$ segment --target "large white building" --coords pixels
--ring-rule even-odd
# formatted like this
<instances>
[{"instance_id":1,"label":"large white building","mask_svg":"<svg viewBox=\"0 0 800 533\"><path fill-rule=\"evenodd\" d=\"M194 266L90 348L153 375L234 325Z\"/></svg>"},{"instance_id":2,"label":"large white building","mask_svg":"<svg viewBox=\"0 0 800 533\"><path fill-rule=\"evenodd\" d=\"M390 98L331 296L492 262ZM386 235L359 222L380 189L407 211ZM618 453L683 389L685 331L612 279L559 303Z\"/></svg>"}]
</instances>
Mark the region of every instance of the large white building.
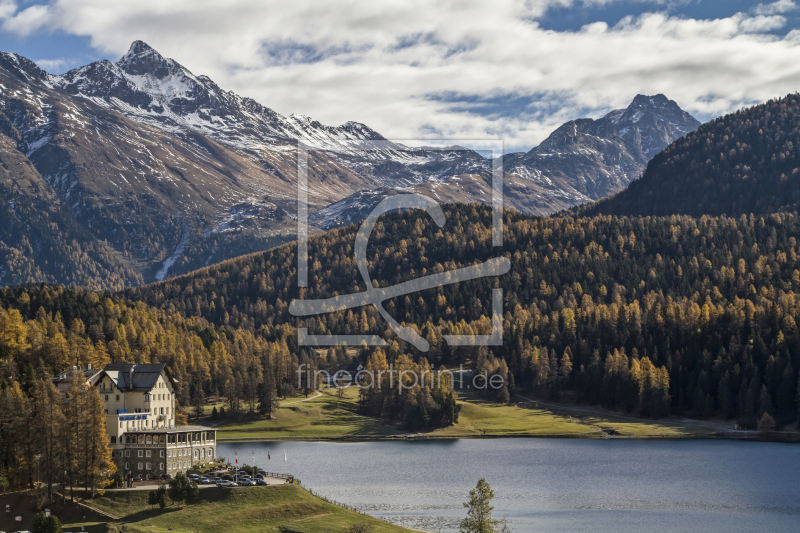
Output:
<instances>
[{"instance_id":1,"label":"large white building","mask_svg":"<svg viewBox=\"0 0 800 533\"><path fill-rule=\"evenodd\" d=\"M158 477L188 470L195 464L210 462L216 458L216 430L199 426L175 426L175 395L176 383L164 364L110 364L89 380L90 386L96 387L105 404L106 424L112 456L118 468L125 476Z\"/></svg>"}]
</instances>

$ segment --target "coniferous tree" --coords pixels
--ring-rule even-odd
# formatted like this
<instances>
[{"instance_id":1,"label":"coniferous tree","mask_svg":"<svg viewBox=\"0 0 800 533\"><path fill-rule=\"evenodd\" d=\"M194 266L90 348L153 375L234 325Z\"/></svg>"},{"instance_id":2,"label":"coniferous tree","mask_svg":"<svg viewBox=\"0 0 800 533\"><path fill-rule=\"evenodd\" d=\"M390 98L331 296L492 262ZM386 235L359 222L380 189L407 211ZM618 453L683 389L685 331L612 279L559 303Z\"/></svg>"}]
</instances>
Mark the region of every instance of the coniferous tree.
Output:
<instances>
[{"instance_id":1,"label":"coniferous tree","mask_svg":"<svg viewBox=\"0 0 800 533\"><path fill-rule=\"evenodd\" d=\"M268 419L272 419L272 414L278 405L278 401L276 397L275 384L274 378L271 372L267 372L265 376L265 381L262 388L262 395L260 399L259 408L261 413L266 415Z\"/></svg>"},{"instance_id":2,"label":"coniferous tree","mask_svg":"<svg viewBox=\"0 0 800 533\"><path fill-rule=\"evenodd\" d=\"M459 529L460 533L496 533L496 528L501 522L492 518L492 512L494 507L490 504L495 495L493 490L485 478L481 478L478 482L475 488L470 491L469 500L463 504L464 508L468 509L466 518L461 521Z\"/></svg>"},{"instance_id":3,"label":"coniferous tree","mask_svg":"<svg viewBox=\"0 0 800 533\"><path fill-rule=\"evenodd\" d=\"M50 379L41 379L34 385L32 404L33 417L31 417L29 430L40 451L39 471L46 484L47 490L46 504L53 503L53 481L62 471L61 467L63 463L63 447L62 432L66 422L61 406L61 397Z\"/></svg>"},{"instance_id":4,"label":"coniferous tree","mask_svg":"<svg viewBox=\"0 0 800 533\"><path fill-rule=\"evenodd\" d=\"M97 389L93 386L86 395L85 426L83 444L85 446L86 464L84 475L90 491L91 497L94 497L96 490L104 488L108 483L108 478L117 469L111 458L111 451L108 445L108 435L106 431L104 404Z\"/></svg>"}]
</instances>

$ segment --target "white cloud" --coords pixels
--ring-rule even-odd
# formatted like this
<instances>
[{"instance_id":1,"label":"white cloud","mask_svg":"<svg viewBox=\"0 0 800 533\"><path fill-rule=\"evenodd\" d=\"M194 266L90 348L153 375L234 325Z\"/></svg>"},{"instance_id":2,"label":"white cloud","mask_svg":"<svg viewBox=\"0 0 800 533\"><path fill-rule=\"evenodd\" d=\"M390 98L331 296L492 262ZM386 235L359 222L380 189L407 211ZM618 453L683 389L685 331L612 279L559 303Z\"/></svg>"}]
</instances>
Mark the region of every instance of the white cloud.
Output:
<instances>
[{"instance_id":1,"label":"white cloud","mask_svg":"<svg viewBox=\"0 0 800 533\"><path fill-rule=\"evenodd\" d=\"M33 61L42 69L46 71L51 73L55 72L59 72L73 62L62 58L56 59L37 59Z\"/></svg>"},{"instance_id":2,"label":"white cloud","mask_svg":"<svg viewBox=\"0 0 800 533\"><path fill-rule=\"evenodd\" d=\"M779 0L775 2L767 4L759 4L752 10L755 15L767 15L784 14L797 9L797 6L793 0Z\"/></svg>"},{"instance_id":3,"label":"white cloud","mask_svg":"<svg viewBox=\"0 0 800 533\"><path fill-rule=\"evenodd\" d=\"M0 0L0 20L4 20L14 15L17 9L17 5L15 0Z\"/></svg>"},{"instance_id":4,"label":"white cloud","mask_svg":"<svg viewBox=\"0 0 800 533\"><path fill-rule=\"evenodd\" d=\"M656 12L625 19L613 26L599 22L568 33L546 30L537 21L550 7L576 4L573 0L495 0L490 3L479 0L403 0L319 2L315 0L276 1L230 0L223 6L209 0L58 0L47 6L29 6L3 22L3 29L23 34L54 30L89 37L93 46L111 55L122 55L134 39L141 39L198 74L206 74L223 87L253 98L283 114L304 113L331 125L355 119L396 140L439 135L452 138L482 138L500 136L518 150L534 146L564 120L626 106L636 93L664 93L694 114L711 116L797 90L800 85L800 41L791 34L784 39L768 33L787 24L779 13L741 14L714 20L699 20ZM495 104L521 97L520 108L487 114L486 100Z\"/></svg>"}]
</instances>

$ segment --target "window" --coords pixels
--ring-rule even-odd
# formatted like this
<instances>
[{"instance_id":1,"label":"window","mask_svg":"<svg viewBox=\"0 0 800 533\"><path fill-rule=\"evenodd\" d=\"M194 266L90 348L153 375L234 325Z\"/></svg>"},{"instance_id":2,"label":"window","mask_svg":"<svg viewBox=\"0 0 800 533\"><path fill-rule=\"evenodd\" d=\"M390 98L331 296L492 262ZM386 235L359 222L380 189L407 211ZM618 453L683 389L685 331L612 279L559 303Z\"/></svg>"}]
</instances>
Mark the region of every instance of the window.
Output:
<instances>
[{"instance_id":1,"label":"window","mask_svg":"<svg viewBox=\"0 0 800 533\"><path fill-rule=\"evenodd\" d=\"M162 459L165 455L164 450L160 450L160 457L162 457Z\"/></svg>"},{"instance_id":2,"label":"window","mask_svg":"<svg viewBox=\"0 0 800 533\"><path fill-rule=\"evenodd\" d=\"M118 395L116 395L116 401L118 402L120 400L120 396Z\"/></svg>"},{"instance_id":3,"label":"window","mask_svg":"<svg viewBox=\"0 0 800 533\"><path fill-rule=\"evenodd\" d=\"M151 463L147 462L149 463L146 463L146 470L151 470Z\"/></svg>"},{"instance_id":4,"label":"window","mask_svg":"<svg viewBox=\"0 0 800 533\"><path fill-rule=\"evenodd\" d=\"M143 463L138 463L138 469L141 470L143 469Z\"/></svg>"},{"instance_id":5,"label":"window","mask_svg":"<svg viewBox=\"0 0 800 533\"><path fill-rule=\"evenodd\" d=\"M164 409L162 406L160 409L160 414L163 415L164 413Z\"/></svg>"},{"instance_id":6,"label":"window","mask_svg":"<svg viewBox=\"0 0 800 533\"><path fill-rule=\"evenodd\" d=\"M109 395L105 395L104 399L106 402L109 401Z\"/></svg>"},{"instance_id":7,"label":"window","mask_svg":"<svg viewBox=\"0 0 800 533\"><path fill-rule=\"evenodd\" d=\"M125 457L130 457L130 450L125 450Z\"/></svg>"},{"instance_id":8,"label":"window","mask_svg":"<svg viewBox=\"0 0 800 533\"><path fill-rule=\"evenodd\" d=\"M113 450L111 453L111 458L114 459L115 457L115 453Z\"/></svg>"},{"instance_id":9,"label":"window","mask_svg":"<svg viewBox=\"0 0 800 533\"><path fill-rule=\"evenodd\" d=\"M125 464L125 469L128 470L130 469L129 463L127 461Z\"/></svg>"},{"instance_id":10,"label":"window","mask_svg":"<svg viewBox=\"0 0 800 533\"><path fill-rule=\"evenodd\" d=\"M151 457L151 450L147 449L149 450L146 450L146 457L149 458Z\"/></svg>"},{"instance_id":11,"label":"window","mask_svg":"<svg viewBox=\"0 0 800 533\"><path fill-rule=\"evenodd\" d=\"M143 457L143 450L138 450L138 457Z\"/></svg>"},{"instance_id":12,"label":"window","mask_svg":"<svg viewBox=\"0 0 800 533\"><path fill-rule=\"evenodd\" d=\"M211 459L212 458L214 457L213 449L211 448L209 448L207 452L207 457Z\"/></svg>"},{"instance_id":13,"label":"window","mask_svg":"<svg viewBox=\"0 0 800 533\"><path fill-rule=\"evenodd\" d=\"M112 444L116 444L117 438L116 436L111 436L110 439L110 443Z\"/></svg>"},{"instance_id":14,"label":"window","mask_svg":"<svg viewBox=\"0 0 800 533\"><path fill-rule=\"evenodd\" d=\"M164 463L159 463L159 470L164 470Z\"/></svg>"},{"instance_id":15,"label":"window","mask_svg":"<svg viewBox=\"0 0 800 533\"><path fill-rule=\"evenodd\" d=\"M123 426L123 422L121 420L120 422L120 428L124 427Z\"/></svg>"}]
</instances>

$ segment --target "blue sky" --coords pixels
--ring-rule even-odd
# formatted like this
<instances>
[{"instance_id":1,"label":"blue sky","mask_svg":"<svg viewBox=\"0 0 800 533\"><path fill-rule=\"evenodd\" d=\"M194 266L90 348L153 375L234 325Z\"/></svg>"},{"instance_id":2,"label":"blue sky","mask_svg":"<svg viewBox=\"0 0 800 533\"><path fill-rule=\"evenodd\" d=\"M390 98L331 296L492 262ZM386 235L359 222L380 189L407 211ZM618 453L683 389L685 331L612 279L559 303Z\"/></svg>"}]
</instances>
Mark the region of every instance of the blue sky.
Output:
<instances>
[{"instance_id":1,"label":"blue sky","mask_svg":"<svg viewBox=\"0 0 800 533\"><path fill-rule=\"evenodd\" d=\"M54 74L101 59L118 60L133 40L141 39L197 74L207 74L222 87L253 98L283 114L306 114L326 124L360 121L392 139L504 139L508 150L529 150L565 120L586 116L596 117L627 104L637 94L664 93L701 120L800 89L800 8L791 0L764 3L735 0L495 0L490 3L473 0L406 0L319 2L311 0L230 0L223 2L192 0L54 0L50 2L0 0L0 50L20 53Z\"/></svg>"}]
</instances>

